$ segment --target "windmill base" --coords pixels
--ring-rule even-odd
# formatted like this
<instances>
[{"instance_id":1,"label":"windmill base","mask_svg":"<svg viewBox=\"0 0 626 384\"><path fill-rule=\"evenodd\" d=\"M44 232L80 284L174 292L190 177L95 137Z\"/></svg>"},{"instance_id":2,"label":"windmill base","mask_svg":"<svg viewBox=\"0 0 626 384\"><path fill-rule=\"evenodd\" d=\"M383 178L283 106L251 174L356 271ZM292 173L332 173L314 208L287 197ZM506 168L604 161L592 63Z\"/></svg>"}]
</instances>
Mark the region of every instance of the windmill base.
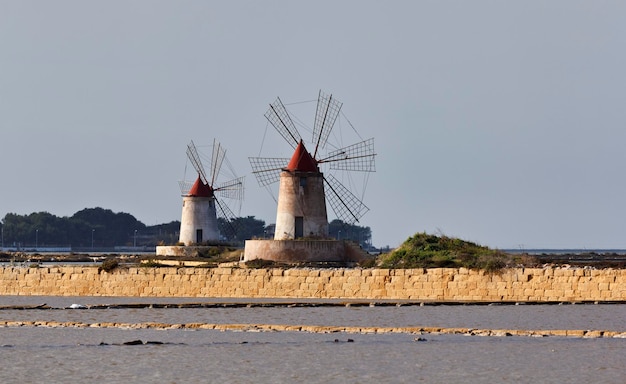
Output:
<instances>
[{"instance_id":1,"label":"windmill base","mask_svg":"<svg viewBox=\"0 0 626 384\"><path fill-rule=\"evenodd\" d=\"M354 244L350 242L342 240L245 240L244 262L259 259L282 262L357 262L364 258L364 251Z\"/></svg>"},{"instance_id":2,"label":"windmill base","mask_svg":"<svg viewBox=\"0 0 626 384\"><path fill-rule=\"evenodd\" d=\"M197 257L208 254L208 253L211 248L216 248L213 246L156 246L156 256L168 256L183 257L192 258Z\"/></svg>"}]
</instances>

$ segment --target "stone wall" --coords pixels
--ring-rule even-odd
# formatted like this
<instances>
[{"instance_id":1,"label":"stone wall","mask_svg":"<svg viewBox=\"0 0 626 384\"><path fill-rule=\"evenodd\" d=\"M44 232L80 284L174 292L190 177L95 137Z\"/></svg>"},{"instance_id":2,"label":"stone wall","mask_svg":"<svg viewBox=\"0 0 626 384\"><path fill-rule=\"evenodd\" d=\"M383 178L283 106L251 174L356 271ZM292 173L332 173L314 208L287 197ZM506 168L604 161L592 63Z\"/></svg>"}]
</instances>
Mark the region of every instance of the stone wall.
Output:
<instances>
[{"instance_id":1,"label":"stone wall","mask_svg":"<svg viewBox=\"0 0 626 384\"><path fill-rule=\"evenodd\" d=\"M543 269L510 269L494 274L460 268L392 270L382 269L296 269L186 268L167 267L159 268L139 267L119 268L111 272L100 271L97 267L60 266L35 268L15 267L0 268L0 295L128 296L147 297L213 297L355 299L380 299L432 301L493 302L499 301L532 302L626 301L626 270L605 269L601 270L549 268Z\"/></svg>"}]
</instances>

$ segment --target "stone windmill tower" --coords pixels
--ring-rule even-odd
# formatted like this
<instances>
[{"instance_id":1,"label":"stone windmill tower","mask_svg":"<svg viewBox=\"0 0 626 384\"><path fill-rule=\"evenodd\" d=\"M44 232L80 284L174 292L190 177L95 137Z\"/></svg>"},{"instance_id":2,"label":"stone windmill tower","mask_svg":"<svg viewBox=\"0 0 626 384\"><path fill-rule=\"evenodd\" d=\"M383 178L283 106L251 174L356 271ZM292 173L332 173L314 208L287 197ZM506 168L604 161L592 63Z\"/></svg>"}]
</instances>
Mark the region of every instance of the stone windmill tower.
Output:
<instances>
[{"instance_id":1,"label":"stone windmill tower","mask_svg":"<svg viewBox=\"0 0 626 384\"><path fill-rule=\"evenodd\" d=\"M179 242L188 245L197 245L208 242L221 240L220 232L218 228L218 216L224 218L232 231L235 231L232 222L235 217L228 205L220 199L223 197L239 201L243 200L243 177L236 178L219 184L217 182L225 155L225 151L218 142L214 141L213 149L208 177L199 154L192 140L187 148L187 156L198 175L194 183L181 180L180 184L183 201Z\"/></svg>"},{"instance_id":2,"label":"stone windmill tower","mask_svg":"<svg viewBox=\"0 0 626 384\"><path fill-rule=\"evenodd\" d=\"M271 104L265 116L268 120L294 150L292 158L267 158L253 157L249 158L255 175L261 186L267 186L279 181L278 200L274 241L284 241L300 239L315 240L328 240L328 222L326 205L327 201L339 219L348 224L356 223L368 210L361 200L331 174L322 172L321 166L328 165L330 170L374 172L374 138L331 151L322 157L321 153L327 143L328 139L341 108L342 103L320 91L318 98L311 145L313 152L309 152L280 98ZM246 259L249 255L247 241L246 246Z\"/></svg>"},{"instance_id":3,"label":"stone windmill tower","mask_svg":"<svg viewBox=\"0 0 626 384\"><path fill-rule=\"evenodd\" d=\"M313 238L328 238L328 223L324 190L324 176L313 157L309 153L302 142L300 141L291 159L285 168L281 169L276 221L275 240L295 239L304 237Z\"/></svg>"}]
</instances>

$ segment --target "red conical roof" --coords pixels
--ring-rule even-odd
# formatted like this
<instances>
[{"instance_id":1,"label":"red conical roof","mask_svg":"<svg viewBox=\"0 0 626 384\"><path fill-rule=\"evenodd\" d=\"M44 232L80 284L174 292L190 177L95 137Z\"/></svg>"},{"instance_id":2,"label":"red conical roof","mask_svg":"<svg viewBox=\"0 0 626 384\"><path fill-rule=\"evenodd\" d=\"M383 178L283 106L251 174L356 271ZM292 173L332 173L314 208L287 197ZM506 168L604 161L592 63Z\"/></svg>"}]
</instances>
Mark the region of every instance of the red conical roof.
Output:
<instances>
[{"instance_id":1,"label":"red conical roof","mask_svg":"<svg viewBox=\"0 0 626 384\"><path fill-rule=\"evenodd\" d=\"M289 163L285 169L289 171L312 172L319 172L316 162L306 149L302 141L300 141Z\"/></svg>"},{"instance_id":2,"label":"red conical roof","mask_svg":"<svg viewBox=\"0 0 626 384\"><path fill-rule=\"evenodd\" d=\"M203 183L199 176L191 188L188 193L188 196L203 197L212 197L213 195L213 189L208 185Z\"/></svg>"}]
</instances>

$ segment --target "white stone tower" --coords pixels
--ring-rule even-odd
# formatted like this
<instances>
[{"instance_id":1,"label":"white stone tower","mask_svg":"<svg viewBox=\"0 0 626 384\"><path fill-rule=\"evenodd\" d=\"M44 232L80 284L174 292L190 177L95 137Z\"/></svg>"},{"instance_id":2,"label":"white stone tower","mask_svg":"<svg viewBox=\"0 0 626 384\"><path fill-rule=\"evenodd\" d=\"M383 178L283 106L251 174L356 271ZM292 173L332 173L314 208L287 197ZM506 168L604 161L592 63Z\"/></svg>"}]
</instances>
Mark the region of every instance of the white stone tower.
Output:
<instances>
[{"instance_id":1,"label":"white stone tower","mask_svg":"<svg viewBox=\"0 0 626 384\"><path fill-rule=\"evenodd\" d=\"M220 238L217 223L217 217L215 201L213 190L209 185L204 183L199 176L187 194L183 196L183 202L180 231L179 242L187 246L191 245L202 244L203 242L219 240Z\"/></svg>"},{"instance_id":2,"label":"white stone tower","mask_svg":"<svg viewBox=\"0 0 626 384\"><path fill-rule=\"evenodd\" d=\"M282 170L280 177L275 235L274 240L289 240L301 238L322 239L328 237L328 225L324 187L324 178L315 161L308 152L301 141L298 145L287 167Z\"/></svg>"}]
</instances>

